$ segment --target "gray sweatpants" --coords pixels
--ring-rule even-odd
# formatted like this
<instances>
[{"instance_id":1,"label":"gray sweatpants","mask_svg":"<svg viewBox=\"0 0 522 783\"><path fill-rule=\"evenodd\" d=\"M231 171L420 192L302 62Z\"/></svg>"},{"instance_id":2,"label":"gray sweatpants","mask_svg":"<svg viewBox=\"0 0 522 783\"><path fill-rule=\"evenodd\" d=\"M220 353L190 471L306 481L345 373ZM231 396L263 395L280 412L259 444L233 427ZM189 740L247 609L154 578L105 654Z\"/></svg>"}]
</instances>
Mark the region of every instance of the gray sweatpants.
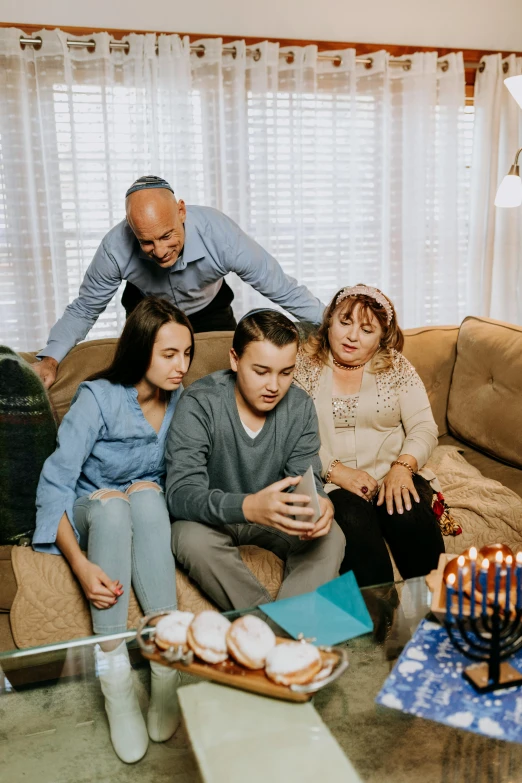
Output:
<instances>
[{"instance_id":1,"label":"gray sweatpants","mask_svg":"<svg viewBox=\"0 0 522 783\"><path fill-rule=\"evenodd\" d=\"M340 565L344 557L345 543L344 535L335 520L328 535L312 541L302 541L296 536L290 536L278 530L251 523L231 524L217 527L198 522L180 520L172 524L172 548L176 559L216 605L224 611L249 607L273 601L271 596L243 562L238 549L239 545L254 545L273 552L284 561L284 577L277 600L309 592L338 576Z\"/></svg>"}]
</instances>

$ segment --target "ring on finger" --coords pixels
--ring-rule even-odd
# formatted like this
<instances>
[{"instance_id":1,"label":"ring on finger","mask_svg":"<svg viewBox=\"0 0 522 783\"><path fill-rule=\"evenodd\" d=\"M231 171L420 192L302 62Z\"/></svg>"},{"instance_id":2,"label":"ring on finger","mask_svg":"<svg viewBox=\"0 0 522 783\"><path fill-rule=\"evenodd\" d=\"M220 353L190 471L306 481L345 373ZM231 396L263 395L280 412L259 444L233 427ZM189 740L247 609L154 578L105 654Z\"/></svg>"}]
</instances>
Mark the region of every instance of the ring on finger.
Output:
<instances>
[{"instance_id":1,"label":"ring on finger","mask_svg":"<svg viewBox=\"0 0 522 783\"><path fill-rule=\"evenodd\" d=\"M408 489L407 485L403 485L405 484L401 485L400 486L401 491L403 489Z\"/></svg>"}]
</instances>

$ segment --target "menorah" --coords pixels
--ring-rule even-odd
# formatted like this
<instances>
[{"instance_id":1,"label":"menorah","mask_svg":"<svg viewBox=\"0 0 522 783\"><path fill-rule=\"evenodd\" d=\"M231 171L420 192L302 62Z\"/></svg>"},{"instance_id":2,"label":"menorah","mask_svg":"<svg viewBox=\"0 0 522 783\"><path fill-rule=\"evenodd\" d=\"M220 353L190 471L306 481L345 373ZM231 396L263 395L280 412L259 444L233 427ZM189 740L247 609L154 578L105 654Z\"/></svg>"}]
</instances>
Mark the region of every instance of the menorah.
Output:
<instances>
[{"instance_id":1,"label":"menorah","mask_svg":"<svg viewBox=\"0 0 522 783\"><path fill-rule=\"evenodd\" d=\"M444 576L446 588L446 611L444 625L455 648L466 657L477 662L464 670L463 675L480 694L522 684L522 674L506 661L522 648L522 552L517 553L513 570L513 555L509 547L499 544L481 548L480 553L473 547L446 565ZM480 569L477 562L479 553L483 556ZM452 611L455 597L457 601L457 612ZM494 555L494 566L489 562ZM512 591L516 591L516 596L512 596ZM477 612L479 602L481 611Z\"/></svg>"}]
</instances>

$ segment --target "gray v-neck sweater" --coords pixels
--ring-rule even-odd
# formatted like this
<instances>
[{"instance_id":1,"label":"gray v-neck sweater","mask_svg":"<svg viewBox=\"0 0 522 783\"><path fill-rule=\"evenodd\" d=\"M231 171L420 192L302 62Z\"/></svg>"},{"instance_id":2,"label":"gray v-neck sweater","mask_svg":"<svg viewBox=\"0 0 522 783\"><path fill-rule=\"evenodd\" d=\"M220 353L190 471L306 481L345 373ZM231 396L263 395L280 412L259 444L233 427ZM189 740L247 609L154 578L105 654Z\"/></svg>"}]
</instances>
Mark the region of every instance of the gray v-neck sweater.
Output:
<instances>
[{"instance_id":1,"label":"gray v-neck sweater","mask_svg":"<svg viewBox=\"0 0 522 783\"><path fill-rule=\"evenodd\" d=\"M231 370L215 372L193 383L183 394L174 413L166 445L166 497L169 510L174 518L198 521L214 525L246 522L242 509L244 498L287 476L303 475L311 464L315 472L318 492L325 497L320 476L321 464L318 453L320 446L317 417L312 399L302 390L292 385L287 394L267 416L263 428L254 440L246 433L239 416L235 396L235 375Z\"/></svg>"}]
</instances>

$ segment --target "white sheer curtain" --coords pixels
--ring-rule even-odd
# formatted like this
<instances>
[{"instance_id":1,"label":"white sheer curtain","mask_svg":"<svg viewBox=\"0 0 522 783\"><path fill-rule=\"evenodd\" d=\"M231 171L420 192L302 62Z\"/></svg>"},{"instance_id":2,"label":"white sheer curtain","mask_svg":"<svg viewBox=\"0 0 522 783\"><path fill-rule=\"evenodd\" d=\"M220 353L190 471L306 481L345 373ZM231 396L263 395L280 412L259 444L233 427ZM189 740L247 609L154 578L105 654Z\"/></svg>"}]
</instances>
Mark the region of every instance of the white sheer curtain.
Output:
<instances>
[{"instance_id":1,"label":"white sheer curtain","mask_svg":"<svg viewBox=\"0 0 522 783\"><path fill-rule=\"evenodd\" d=\"M19 47L20 29L0 29L0 287L0 341L21 349L35 349L44 344L50 327L75 295L93 253L106 231L124 216L124 191L135 178L148 172L166 177L186 202L217 207L228 214L278 258L285 270L306 284L326 302L341 285L363 282L381 287L395 300L403 326L456 322L467 312L467 236L469 177L465 153L463 61L460 54L445 56L443 68L433 53L412 55L410 67L391 67L387 52L376 53L370 68L356 64L354 50L338 51L342 63L319 59L315 45L282 50L276 43L261 43L254 58L241 40L234 43L235 57L224 53L221 39L205 39L203 57L190 52L189 40L173 35L129 35L130 52L110 51L108 34L92 35L96 50L68 49L65 32L41 31L42 48ZM119 334L124 318L118 296L90 334L90 338ZM262 298L235 278L235 306L238 316Z\"/></svg>"},{"instance_id":2,"label":"white sheer curtain","mask_svg":"<svg viewBox=\"0 0 522 783\"><path fill-rule=\"evenodd\" d=\"M511 55L503 60L500 53L483 57L484 70L477 74L475 89L475 119L471 186L468 296L470 313L487 316L515 323L522 323L522 221L519 209L494 208L494 200L498 185L513 163L516 150L522 146L522 112L504 85L504 78L522 73L522 58Z\"/></svg>"}]
</instances>

